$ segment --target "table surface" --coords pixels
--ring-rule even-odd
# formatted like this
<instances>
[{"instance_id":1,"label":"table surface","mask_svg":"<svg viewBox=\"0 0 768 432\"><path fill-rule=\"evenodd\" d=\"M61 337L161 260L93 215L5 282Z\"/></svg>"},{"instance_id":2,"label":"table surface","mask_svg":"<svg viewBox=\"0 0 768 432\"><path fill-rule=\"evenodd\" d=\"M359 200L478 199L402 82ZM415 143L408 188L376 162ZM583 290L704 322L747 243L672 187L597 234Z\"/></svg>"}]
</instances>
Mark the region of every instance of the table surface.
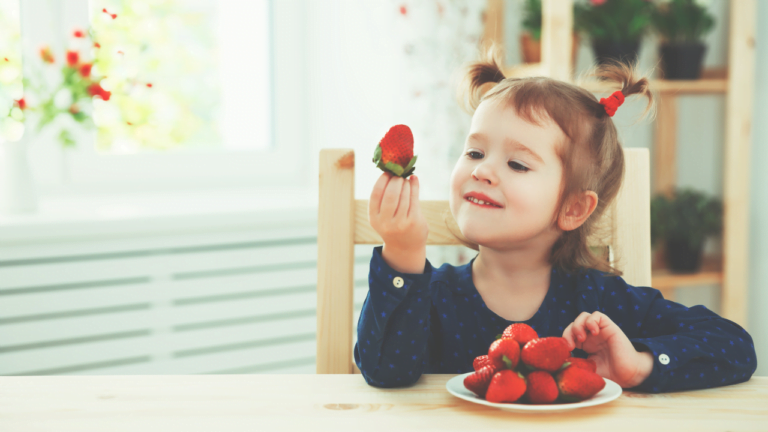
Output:
<instances>
[{"instance_id":1,"label":"table surface","mask_svg":"<svg viewBox=\"0 0 768 432\"><path fill-rule=\"evenodd\" d=\"M414 386L396 389L382 389L369 386L360 375L263 375L43 376L0 377L0 432L54 431L59 432L114 431L246 431L309 430L313 431L384 430L391 432L401 430L481 430L486 427L523 426L525 430L554 430L583 431L616 430L620 426L622 432L660 430L733 431L768 431L768 377L753 377L749 382L712 389L658 394L624 392L619 399L602 405L557 413L515 413L473 403L454 397L445 388L446 382L455 375L423 375Z\"/></svg>"}]
</instances>

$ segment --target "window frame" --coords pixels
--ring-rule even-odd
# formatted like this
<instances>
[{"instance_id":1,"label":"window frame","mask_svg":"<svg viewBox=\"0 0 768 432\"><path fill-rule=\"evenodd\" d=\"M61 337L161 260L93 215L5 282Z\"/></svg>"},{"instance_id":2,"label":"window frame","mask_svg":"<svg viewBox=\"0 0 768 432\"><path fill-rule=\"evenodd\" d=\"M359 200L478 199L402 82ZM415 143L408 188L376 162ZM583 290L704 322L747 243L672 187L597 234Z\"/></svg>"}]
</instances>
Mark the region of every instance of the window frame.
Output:
<instances>
[{"instance_id":1,"label":"window frame","mask_svg":"<svg viewBox=\"0 0 768 432\"><path fill-rule=\"evenodd\" d=\"M77 131L78 146L73 149L63 149L52 133L35 134L32 138L35 148L31 162L41 194L124 193L163 192L208 189L306 189L310 184L311 147L309 143L307 127L295 127L309 124L306 84L306 8L303 0L263 0L269 1L272 69L272 144L267 151L223 150L219 152L202 154L177 152L122 155L99 154L95 149L95 131ZM39 45L48 44L61 53L70 29L77 27L84 28L89 25L88 12L89 0L20 0L22 28L22 44L25 57L36 56Z\"/></svg>"}]
</instances>

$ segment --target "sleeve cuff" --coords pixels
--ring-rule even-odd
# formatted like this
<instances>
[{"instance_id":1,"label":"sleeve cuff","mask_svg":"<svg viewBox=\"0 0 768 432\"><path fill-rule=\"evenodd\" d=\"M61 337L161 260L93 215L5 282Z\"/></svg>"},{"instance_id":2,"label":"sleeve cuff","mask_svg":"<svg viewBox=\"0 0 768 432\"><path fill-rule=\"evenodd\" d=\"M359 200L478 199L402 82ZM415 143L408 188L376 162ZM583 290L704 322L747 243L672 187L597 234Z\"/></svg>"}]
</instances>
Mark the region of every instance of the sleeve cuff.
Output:
<instances>
[{"instance_id":1,"label":"sleeve cuff","mask_svg":"<svg viewBox=\"0 0 768 432\"><path fill-rule=\"evenodd\" d=\"M399 272L391 268L382 257L382 252L383 246L378 246L373 248L373 254L371 262L369 286L371 290L378 289L386 293L391 299L398 300L404 299L413 286L416 292L427 288L432 276L433 268L428 259L426 261L424 272L420 274L406 273Z\"/></svg>"},{"instance_id":2,"label":"sleeve cuff","mask_svg":"<svg viewBox=\"0 0 768 432\"><path fill-rule=\"evenodd\" d=\"M639 385L626 390L641 392L656 393L663 392L668 380L668 371L674 369L676 360L670 350L666 348L664 344L658 342L652 339L643 338L641 339L630 339L630 341L638 352L646 351L651 353L653 357L653 367L650 375Z\"/></svg>"}]
</instances>

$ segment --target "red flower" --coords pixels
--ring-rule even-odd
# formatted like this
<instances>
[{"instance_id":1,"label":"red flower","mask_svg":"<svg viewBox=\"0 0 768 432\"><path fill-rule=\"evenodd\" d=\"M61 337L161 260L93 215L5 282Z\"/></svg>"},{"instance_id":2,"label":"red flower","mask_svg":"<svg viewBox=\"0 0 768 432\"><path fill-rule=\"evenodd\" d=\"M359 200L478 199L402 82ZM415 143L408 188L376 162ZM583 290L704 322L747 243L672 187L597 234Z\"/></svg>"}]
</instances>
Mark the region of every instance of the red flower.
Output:
<instances>
[{"instance_id":1,"label":"red flower","mask_svg":"<svg viewBox=\"0 0 768 432\"><path fill-rule=\"evenodd\" d=\"M148 83L145 85L149 88L152 88L153 86L153 84L152 83Z\"/></svg>"},{"instance_id":2,"label":"red flower","mask_svg":"<svg viewBox=\"0 0 768 432\"><path fill-rule=\"evenodd\" d=\"M9 60L6 56L4 59L7 63Z\"/></svg>"},{"instance_id":3,"label":"red flower","mask_svg":"<svg viewBox=\"0 0 768 432\"><path fill-rule=\"evenodd\" d=\"M108 15L110 15L112 19L116 19L117 15L115 14L110 14L105 7L104 9L103 7L102 11Z\"/></svg>"},{"instance_id":4,"label":"red flower","mask_svg":"<svg viewBox=\"0 0 768 432\"><path fill-rule=\"evenodd\" d=\"M50 48L51 47L45 46L40 49L40 55L43 61L47 63L54 63L55 60Z\"/></svg>"},{"instance_id":5,"label":"red flower","mask_svg":"<svg viewBox=\"0 0 768 432\"><path fill-rule=\"evenodd\" d=\"M104 90L100 85L100 83L93 83L87 87L88 93L92 96L97 96L101 98L105 101L110 100L111 92Z\"/></svg>"},{"instance_id":6,"label":"red flower","mask_svg":"<svg viewBox=\"0 0 768 432\"><path fill-rule=\"evenodd\" d=\"M26 107L26 102L24 98L20 98L22 99L16 100L16 102L21 110L24 110Z\"/></svg>"},{"instance_id":7,"label":"red flower","mask_svg":"<svg viewBox=\"0 0 768 432\"><path fill-rule=\"evenodd\" d=\"M401 14L405 16L407 13L407 9L404 5L402 6L401 6L399 10Z\"/></svg>"},{"instance_id":8,"label":"red flower","mask_svg":"<svg viewBox=\"0 0 768 432\"><path fill-rule=\"evenodd\" d=\"M590 0L592 6L599 6L604 4L608 0Z\"/></svg>"},{"instance_id":9,"label":"red flower","mask_svg":"<svg viewBox=\"0 0 768 432\"><path fill-rule=\"evenodd\" d=\"M82 30L79 29L75 29L73 32L73 36L76 38L82 38L86 35L85 34Z\"/></svg>"},{"instance_id":10,"label":"red flower","mask_svg":"<svg viewBox=\"0 0 768 432\"><path fill-rule=\"evenodd\" d=\"M70 66L75 66L79 61L79 53L76 51L72 51L68 50L66 54L67 62Z\"/></svg>"},{"instance_id":11,"label":"red flower","mask_svg":"<svg viewBox=\"0 0 768 432\"><path fill-rule=\"evenodd\" d=\"M96 48L100 48L101 46L98 42L94 42L94 47Z\"/></svg>"},{"instance_id":12,"label":"red flower","mask_svg":"<svg viewBox=\"0 0 768 432\"><path fill-rule=\"evenodd\" d=\"M82 64L79 69L79 72L82 77L87 77L91 74L92 64L86 63L87 64Z\"/></svg>"}]
</instances>

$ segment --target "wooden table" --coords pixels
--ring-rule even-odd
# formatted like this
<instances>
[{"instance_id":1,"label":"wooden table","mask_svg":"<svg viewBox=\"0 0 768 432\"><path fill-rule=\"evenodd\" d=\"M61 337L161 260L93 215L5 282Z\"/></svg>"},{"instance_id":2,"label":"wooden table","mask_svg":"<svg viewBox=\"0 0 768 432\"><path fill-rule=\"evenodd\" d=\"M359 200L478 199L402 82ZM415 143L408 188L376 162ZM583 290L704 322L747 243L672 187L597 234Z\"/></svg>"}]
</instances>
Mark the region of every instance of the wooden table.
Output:
<instances>
[{"instance_id":1,"label":"wooden table","mask_svg":"<svg viewBox=\"0 0 768 432\"><path fill-rule=\"evenodd\" d=\"M125 431L153 432L230 431L338 431L475 430L644 431L768 431L768 377L754 377L746 383L713 389L661 394L623 393L619 399L603 405L554 414L519 414L468 402L448 394L444 383L455 375L424 375L412 388L380 389L368 386L360 375L187 375L183 376L52 376L0 377L0 431L110 432ZM523 429L500 429L511 426Z\"/></svg>"}]
</instances>

